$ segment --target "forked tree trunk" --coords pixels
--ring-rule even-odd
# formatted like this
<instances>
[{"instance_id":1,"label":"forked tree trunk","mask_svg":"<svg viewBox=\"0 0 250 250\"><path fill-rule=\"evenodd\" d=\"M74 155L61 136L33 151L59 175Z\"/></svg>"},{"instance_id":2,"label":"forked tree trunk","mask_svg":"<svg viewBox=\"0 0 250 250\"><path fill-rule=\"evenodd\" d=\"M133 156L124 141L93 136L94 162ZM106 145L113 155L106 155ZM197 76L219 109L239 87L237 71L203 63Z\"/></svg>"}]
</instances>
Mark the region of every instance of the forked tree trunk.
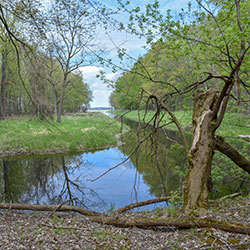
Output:
<instances>
[{"instance_id":1,"label":"forked tree trunk","mask_svg":"<svg viewBox=\"0 0 250 250\"><path fill-rule=\"evenodd\" d=\"M215 102L217 90L215 89L210 89L206 91L198 93L195 98L195 103L193 113L193 140L192 144L188 157L189 167L183 189L184 199L184 207L186 213L190 213L196 211L201 215L205 213L207 208L208 200L209 186L211 178L211 165L213 156L214 146L213 140L214 136L214 128L213 121L214 117L213 106Z\"/></svg>"}]
</instances>

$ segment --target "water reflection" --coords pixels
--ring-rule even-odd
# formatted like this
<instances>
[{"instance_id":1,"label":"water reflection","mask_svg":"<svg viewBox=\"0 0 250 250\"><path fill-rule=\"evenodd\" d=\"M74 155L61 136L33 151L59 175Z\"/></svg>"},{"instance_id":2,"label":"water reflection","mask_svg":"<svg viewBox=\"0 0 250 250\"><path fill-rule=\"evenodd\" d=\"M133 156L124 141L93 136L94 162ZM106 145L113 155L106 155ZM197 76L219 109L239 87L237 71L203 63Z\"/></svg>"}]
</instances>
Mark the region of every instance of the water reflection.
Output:
<instances>
[{"instance_id":1,"label":"water reflection","mask_svg":"<svg viewBox=\"0 0 250 250\"><path fill-rule=\"evenodd\" d=\"M103 114L111 118L115 118L116 116L117 115L109 112L102 112Z\"/></svg>"},{"instance_id":2,"label":"water reflection","mask_svg":"<svg viewBox=\"0 0 250 250\"><path fill-rule=\"evenodd\" d=\"M79 206L96 211L106 212L113 208L118 208L126 205L132 202L140 201L163 196L168 196L173 192L181 192L181 189L187 167L187 161L181 143L182 141L177 132L169 131L161 131L156 135L158 143L157 150L157 158L155 153L155 149L150 139L140 147L136 153L132 155L131 159L121 166L113 170L101 178L94 182L90 181L125 159L129 155L136 145L138 136L134 130L121 136L119 146L100 151L71 155L61 155L19 158L6 158L0 159L0 202L11 202L37 204L70 204ZM225 159L216 153L214 164L219 168L213 168L218 172L212 173L220 178L214 179L214 191L212 194L212 198L232 193L238 191L249 192L250 178L230 161L225 161ZM150 129L145 132L144 136L150 133ZM150 209L155 206L153 205L144 209Z\"/></svg>"},{"instance_id":3,"label":"water reflection","mask_svg":"<svg viewBox=\"0 0 250 250\"><path fill-rule=\"evenodd\" d=\"M130 160L124 165L112 171L94 183L89 180L101 174L113 166L117 164L126 157L118 148L111 148L109 149L91 153L92 152L77 155L73 155L29 158L23 159L4 159L0 160L0 172L1 184L0 189L1 197L0 195L1 202L8 202L10 201L19 203L40 204L60 204L64 203L76 205L97 211L107 212L112 207L117 208L128 204L135 201L135 193L133 189L136 170ZM138 176L137 181L140 185L136 192L138 200L146 200L154 197L148 193L148 187L144 182L141 176Z\"/></svg>"}]
</instances>

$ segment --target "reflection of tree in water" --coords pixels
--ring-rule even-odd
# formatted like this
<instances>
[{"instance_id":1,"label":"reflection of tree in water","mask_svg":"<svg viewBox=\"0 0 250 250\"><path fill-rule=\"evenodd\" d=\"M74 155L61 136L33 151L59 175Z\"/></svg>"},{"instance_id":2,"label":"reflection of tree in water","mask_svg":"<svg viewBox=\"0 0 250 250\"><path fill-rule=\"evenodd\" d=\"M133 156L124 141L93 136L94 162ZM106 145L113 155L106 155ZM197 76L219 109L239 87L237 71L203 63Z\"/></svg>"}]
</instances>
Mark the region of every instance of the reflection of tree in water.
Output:
<instances>
[{"instance_id":1,"label":"reflection of tree in water","mask_svg":"<svg viewBox=\"0 0 250 250\"><path fill-rule=\"evenodd\" d=\"M26 189L27 183L25 179L25 174L22 168L21 169L17 163L18 162L12 162L11 160L7 159L0 159L0 200L5 202L16 201L18 200L24 190Z\"/></svg>"},{"instance_id":2,"label":"reflection of tree in water","mask_svg":"<svg viewBox=\"0 0 250 250\"><path fill-rule=\"evenodd\" d=\"M54 167L53 163L53 159L45 158L35 158L23 159L17 158L19 159L13 159L5 160L7 159L2 159L3 178L1 178L3 184L8 191L11 198L9 201L21 203L28 203L32 202L37 204L41 204L41 198L45 195L49 195L50 192L54 190L53 183L49 183L49 177L51 173L51 167Z\"/></svg>"},{"instance_id":3,"label":"reflection of tree in water","mask_svg":"<svg viewBox=\"0 0 250 250\"><path fill-rule=\"evenodd\" d=\"M173 191L178 190L183 180L183 176L185 171L186 161L185 155L183 152L183 148L181 145L173 147L175 141L180 142L180 138L176 138L174 132L166 134L166 131L160 131L156 134L158 143L156 151L150 139L145 142L140 147L136 153L131 158L131 160L136 167L140 174L142 174L144 181L149 185L150 189L150 194L157 197L168 196L172 190ZM123 135L123 140L125 143L120 148L124 154L129 154L133 149L137 143L136 139L137 137L136 132L133 132ZM151 131L144 132L143 136L147 136Z\"/></svg>"},{"instance_id":4,"label":"reflection of tree in water","mask_svg":"<svg viewBox=\"0 0 250 250\"><path fill-rule=\"evenodd\" d=\"M73 162L74 167L73 165L69 163L67 164L64 156L61 156L61 160L63 173L65 178L64 177L64 182L60 193L58 197L58 199L61 201L56 203L62 203L66 201L68 201L68 203L72 205L84 207L88 209L91 207L97 208L96 207L102 208L105 204L104 201L102 201L98 195L93 189L89 188L87 188L85 184L86 178L88 176L82 176L82 170L80 170L81 174L75 177L73 181L70 177L70 176L74 176L74 172L79 168L83 168L84 166L83 162L82 162L80 157L74 157L75 159ZM72 161L71 157L68 161ZM78 195L74 195L74 193L78 193ZM75 163L78 162L78 164Z\"/></svg>"},{"instance_id":5,"label":"reflection of tree in water","mask_svg":"<svg viewBox=\"0 0 250 250\"><path fill-rule=\"evenodd\" d=\"M31 203L41 204L45 202L45 199L49 201L53 199L52 196L55 191L56 187L55 183L51 179L55 173L59 171L60 167L59 168L57 157L51 158L36 158L32 159L24 160L25 164L24 166L27 171L27 179L29 186L24 194L21 198L24 203Z\"/></svg>"},{"instance_id":6,"label":"reflection of tree in water","mask_svg":"<svg viewBox=\"0 0 250 250\"><path fill-rule=\"evenodd\" d=\"M137 169L142 175L144 180L150 187L150 194L157 196L155 197L168 196L171 191L181 191L182 184L184 179L187 162L183 147L179 145L183 142L182 141L179 135L174 131L160 130L157 134L157 146L157 151L154 147L155 145L149 138L131 158L131 160ZM249 193L250 179L248 174L238 167L228 158L217 152L216 153L213 160L212 176L213 186L213 191L210 195L212 199L216 198L236 192ZM123 153L128 155L135 147L137 143L137 133L136 131L123 135L123 141L126 143L120 147ZM243 144L234 139L231 143L242 152L245 151L245 156L249 155L250 147L243 148ZM145 138L151 131L147 130L142 133L138 136ZM132 127L139 125L135 122Z\"/></svg>"},{"instance_id":7,"label":"reflection of tree in water","mask_svg":"<svg viewBox=\"0 0 250 250\"><path fill-rule=\"evenodd\" d=\"M4 201L6 202L10 202L12 199L12 194L10 189L9 176L9 170L8 163L10 162L2 160L4 161L2 161L3 175L3 181L4 193L3 191L4 197Z\"/></svg>"},{"instance_id":8,"label":"reflection of tree in water","mask_svg":"<svg viewBox=\"0 0 250 250\"><path fill-rule=\"evenodd\" d=\"M76 205L83 207L91 207L99 205L103 207L104 203L92 189L87 188L85 184L87 177L83 175L85 167L80 156L56 156L47 158L49 157L23 159L1 160L0 163L0 177L2 184L0 187L1 191L0 201L8 202L10 201L20 203L45 204L59 204L66 203Z\"/></svg>"},{"instance_id":9,"label":"reflection of tree in water","mask_svg":"<svg viewBox=\"0 0 250 250\"><path fill-rule=\"evenodd\" d=\"M241 192L244 194L250 193L250 180L249 175L230 160L229 158L218 152L216 152L213 158L212 179L213 177L213 191L211 195L211 199L213 199L230 194L237 192ZM250 146L244 148L244 144L237 140L232 140L230 143L240 152L246 156L246 157L250 155Z\"/></svg>"}]
</instances>

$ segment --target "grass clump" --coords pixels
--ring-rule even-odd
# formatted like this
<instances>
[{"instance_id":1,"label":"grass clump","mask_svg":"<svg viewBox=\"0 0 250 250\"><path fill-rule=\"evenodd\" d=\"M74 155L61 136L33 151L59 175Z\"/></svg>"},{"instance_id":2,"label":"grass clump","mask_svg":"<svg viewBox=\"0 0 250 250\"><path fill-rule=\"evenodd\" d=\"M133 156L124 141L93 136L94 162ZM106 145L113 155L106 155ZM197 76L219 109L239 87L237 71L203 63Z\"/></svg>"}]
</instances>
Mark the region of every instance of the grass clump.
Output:
<instances>
[{"instance_id":1,"label":"grass clump","mask_svg":"<svg viewBox=\"0 0 250 250\"><path fill-rule=\"evenodd\" d=\"M120 133L120 126L119 122L102 114L94 114L96 115L74 116L68 116L62 117L62 122L58 123L54 121L40 121L34 118L26 117L17 117L8 119L4 121L0 121L0 150L2 155L15 154L45 153L79 151L90 149L103 148L109 145L114 145L116 141L115 135Z\"/></svg>"}]
</instances>

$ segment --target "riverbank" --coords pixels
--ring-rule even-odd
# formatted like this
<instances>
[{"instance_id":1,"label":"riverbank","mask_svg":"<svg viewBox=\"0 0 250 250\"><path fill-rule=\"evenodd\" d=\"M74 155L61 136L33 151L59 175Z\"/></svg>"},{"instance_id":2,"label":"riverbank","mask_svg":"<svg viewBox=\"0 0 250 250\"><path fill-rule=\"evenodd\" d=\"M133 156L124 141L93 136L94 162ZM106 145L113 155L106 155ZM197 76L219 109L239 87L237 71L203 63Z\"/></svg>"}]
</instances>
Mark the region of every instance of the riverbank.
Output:
<instances>
[{"instance_id":1,"label":"riverbank","mask_svg":"<svg viewBox=\"0 0 250 250\"><path fill-rule=\"evenodd\" d=\"M250 140L250 116L242 114L236 113L226 113L222 123L220 127L217 132L218 135L225 137L232 138L236 138L242 140ZM151 121L152 117L154 116L154 112L149 110L150 111L145 112L145 110L141 110L139 114L137 110L129 111L121 111L110 111L113 113L128 119L136 121L147 122ZM192 127L192 111L175 111L174 114L186 132L190 132ZM161 125L169 123L171 121L167 113L161 121ZM171 123L164 127L167 129L173 130L177 130L177 129L174 123Z\"/></svg>"},{"instance_id":2,"label":"riverbank","mask_svg":"<svg viewBox=\"0 0 250 250\"><path fill-rule=\"evenodd\" d=\"M197 228L181 230L171 227L150 228L146 229L133 227L127 228L123 228L107 225L103 225L92 221L89 217L68 213L54 213L51 217L49 213L41 212L36 212L26 213L13 210L0 210L0 249L10 250L25 249L43 249L50 250L58 249L62 250L85 249L120 249L124 250L129 249L148 249L152 250L165 249L172 249L176 250L181 249L191 250L226 249L249 249L250 245L249 236L242 234L225 232L217 229L205 228ZM218 220L239 222L248 225L250 224L250 196L243 198L237 198L219 201L212 203L209 217ZM170 216L168 210L158 209L151 212L129 212L123 215L127 217L160 218L165 218Z\"/></svg>"},{"instance_id":3,"label":"riverbank","mask_svg":"<svg viewBox=\"0 0 250 250\"><path fill-rule=\"evenodd\" d=\"M115 136L121 132L121 126L119 122L104 115L96 112L77 115L63 116L61 124L51 120L40 121L35 118L26 116L10 118L4 121L0 121L0 157L9 156L43 154L48 154L72 152L78 152L90 150L104 149L116 144L117 140Z\"/></svg>"}]
</instances>

